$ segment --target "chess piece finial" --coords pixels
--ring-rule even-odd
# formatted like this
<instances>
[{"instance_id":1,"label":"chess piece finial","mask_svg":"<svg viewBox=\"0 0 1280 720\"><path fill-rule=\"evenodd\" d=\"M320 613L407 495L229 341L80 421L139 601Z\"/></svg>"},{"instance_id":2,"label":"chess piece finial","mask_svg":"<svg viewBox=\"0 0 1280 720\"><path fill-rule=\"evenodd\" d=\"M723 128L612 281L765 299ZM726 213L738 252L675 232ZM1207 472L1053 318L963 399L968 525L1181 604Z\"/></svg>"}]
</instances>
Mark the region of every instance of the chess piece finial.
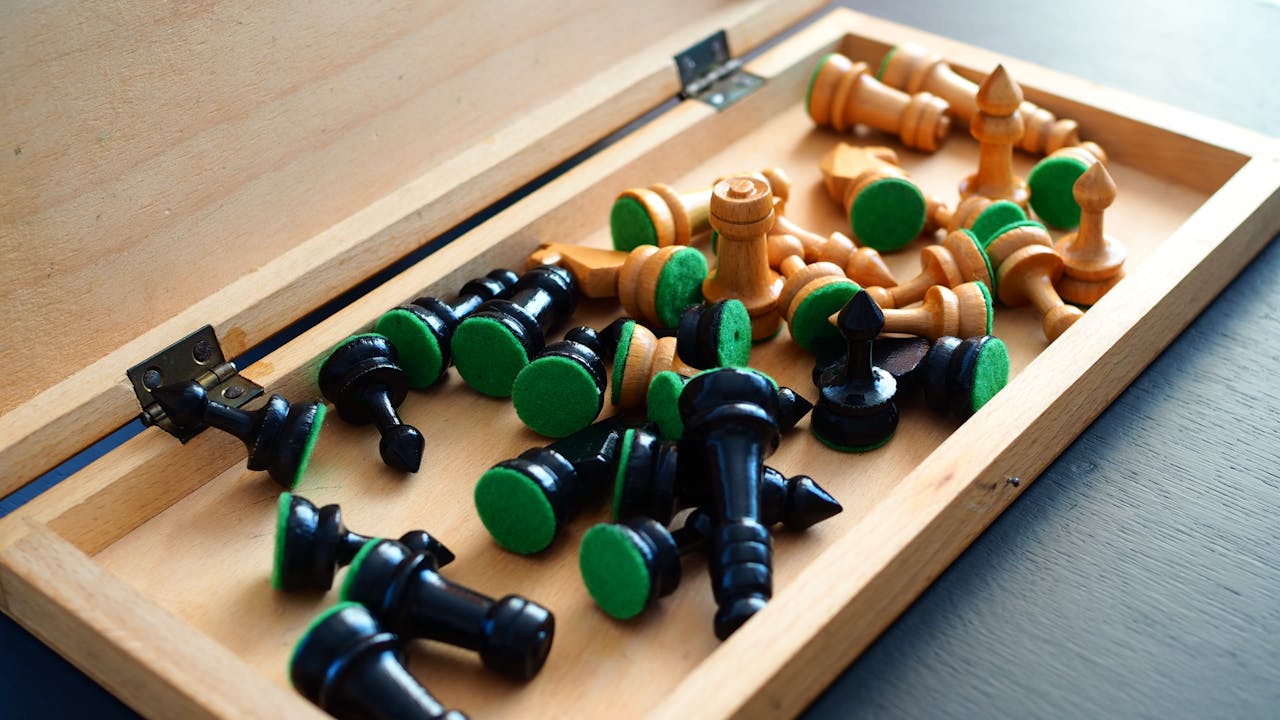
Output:
<instances>
[{"instance_id":1,"label":"chess piece finial","mask_svg":"<svg viewBox=\"0 0 1280 720\"><path fill-rule=\"evenodd\" d=\"M995 200L1010 200L1026 211L1029 195L1025 180L1015 175L1012 166L1012 148L1023 135L1024 127L1018 108L1022 101L1022 91L1001 64L996 66L979 87L976 99L979 110L972 118L970 132L980 145L978 171L963 180L960 185L961 198L978 195Z\"/></svg>"}]
</instances>

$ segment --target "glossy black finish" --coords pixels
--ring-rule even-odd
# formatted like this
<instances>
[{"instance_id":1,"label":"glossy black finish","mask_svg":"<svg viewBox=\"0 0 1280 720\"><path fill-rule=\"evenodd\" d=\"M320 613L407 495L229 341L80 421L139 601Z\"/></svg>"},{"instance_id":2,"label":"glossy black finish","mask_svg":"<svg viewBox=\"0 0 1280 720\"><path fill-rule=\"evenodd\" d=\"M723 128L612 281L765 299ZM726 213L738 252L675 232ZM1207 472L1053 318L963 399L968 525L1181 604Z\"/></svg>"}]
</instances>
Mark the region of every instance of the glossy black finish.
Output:
<instances>
[{"instance_id":1,"label":"glossy black finish","mask_svg":"<svg viewBox=\"0 0 1280 720\"><path fill-rule=\"evenodd\" d=\"M426 384L430 384L439 380L451 363L451 342L453 334L461 320L471 314L486 301L510 297L520 276L507 269L495 269L481 278L475 278L464 284L459 293L453 300L448 302L432 297L420 297L398 308L413 314L425 324L436 338L442 357L440 374Z\"/></svg>"},{"instance_id":2,"label":"glossy black finish","mask_svg":"<svg viewBox=\"0 0 1280 720\"><path fill-rule=\"evenodd\" d=\"M279 589L286 591L326 591L331 588L337 568L348 566L361 547L373 538L350 531L343 523L340 507L335 504L319 507L301 496L290 494L288 511L284 519L284 527L276 530L284 534L281 565L277 570L279 578ZM455 560L454 554L441 542L423 530L413 530L404 534L399 541L415 551L430 555L441 568Z\"/></svg>"},{"instance_id":3,"label":"glossy black finish","mask_svg":"<svg viewBox=\"0 0 1280 720\"><path fill-rule=\"evenodd\" d=\"M384 629L365 607L354 604L344 604L312 627L299 643L290 663L290 678L293 685L302 695L339 720L467 720L459 711L448 710L421 685L405 667L401 639Z\"/></svg>"},{"instance_id":4,"label":"glossy black finish","mask_svg":"<svg viewBox=\"0 0 1280 720\"><path fill-rule=\"evenodd\" d=\"M314 402L292 405L280 395L271 395L264 407L251 411L233 408L211 400L205 389L194 380L160 387L152 391L153 398L174 422L182 426L209 426L228 432L243 441L248 451L247 467L251 470L266 470L271 478L282 487L289 489L296 484L299 465L310 441L320 405Z\"/></svg>"},{"instance_id":5,"label":"glossy black finish","mask_svg":"<svg viewBox=\"0 0 1280 720\"><path fill-rule=\"evenodd\" d=\"M978 359L984 347L995 338L991 336L981 336L962 340L947 336L938 339L929 350L921 366L921 375L926 403L934 410L961 419L966 419L973 414L972 398Z\"/></svg>"},{"instance_id":6,"label":"glossy black finish","mask_svg":"<svg viewBox=\"0 0 1280 720\"><path fill-rule=\"evenodd\" d=\"M798 422L811 412L814 406L810 401L791 388L784 386L777 386L776 391L777 395L778 411L777 422L781 430L785 431L793 429ZM681 378L687 381L689 378Z\"/></svg>"},{"instance_id":7,"label":"glossy black finish","mask_svg":"<svg viewBox=\"0 0 1280 720\"><path fill-rule=\"evenodd\" d=\"M534 358L545 346L545 331L569 318L576 308L578 289L572 275L562 268L550 265L541 265L530 270L519 278L509 299L498 298L486 301L473 311L470 316L487 318L502 324L523 347L527 358Z\"/></svg>"},{"instance_id":8,"label":"glossy black finish","mask_svg":"<svg viewBox=\"0 0 1280 720\"><path fill-rule=\"evenodd\" d=\"M718 360L721 318L729 301L725 300L706 305L692 305L683 312L676 330L677 345L676 354L686 364L697 369L709 369L720 365Z\"/></svg>"},{"instance_id":9,"label":"glossy black finish","mask_svg":"<svg viewBox=\"0 0 1280 720\"><path fill-rule=\"evenodd\" d=\"M614 501L618 514L615 520L625 521L640 517L650 518L666 525L680 510L712 503L711 487L697 465L681 471L679 443L662 440L654 433L642 427L632 432L626 466L619 468L621 483L614 489L618 494ZM765 465L760 486L760 512L762 518L771 518L766 524L782 523L790 530L802 530L840 512L843 508L831 495L809 477L803 475L787 478L773 468Z\"/></svg>"},{"instance_id":10,"label":"glossy black finish","mask_svg":"<svg viewBox=\"0 0 1280 720\"><path fill-rule=\"evenodd\" d=\"M384 464L405 472L415 472L420 468L425 439L416 428L401 421L396 410L408 395L408 378L398 363L397 350L389 340L375 333L351 337L332 352L320 369L319 383L322 394L333 403L342 420L356 424L375 423L381 433L380 454Z\"/></svg>"},{"instance_id":11,"label":"glossy black finish","mask_svg":"<svg viewBox=\"0 0 1280 720\"><path fill-rule=\"evenodd\" d=\"M573 328L567 332L562 340L546 346L534 359L553 357L563 358L581 366L592 377L598 392L596 413L602 409L609 376L603 358L610 357L615 353L620 335L620 328L629 318L618 319L599 332L589 327L583 326Z\"/></svg>"},{"instance_id":12,"label":"glossy black finish","mask_svg":"<svg viewBox=\"0 0 1280 720\"><path fill-rule=\"evenodd\" d=\"M771 536L761 521L760 501L765 459L776 450L781 435L776 420L778 409L776 391L768 378L747 369L722 368L698 375L684 387L679 404L685 430L680 446L684 471L692 460L709 479L711 490L711 507L716 526L712 536L709 566L718 607L714 621L715 634L724 640L765 605L771 594Z\"/></svg>"},{"instance_id":13,"label":"glossy black finish","mask_svg":"<svg viewBox=\"0 0 1280 720\"><path fill-rule=\"evenodd\" d=\"M830 381L821 387L819 400L813 412L810 426L815 435L828 444L838 448L857 451L873 449L888 441L896 430L899 412L894 401L897 385L892 375L873 364L873 343L883 327L883 313L865 292L858 291L837 317L838 326L846 342L845 358L839 370L825 378Z\"/></svg>"},{"instance_id":14,"label":"glossy black finish","mask_svg":"<svg viewBox=\"0 0 1280 720\"><path fill-rule=\"evenodd\" d=\"M887 371L897 382L897 396L901 397L912 394L921 387L921 365L931 346L926 338L910 336L884 336L876 339L873 345L872 358L873 365ZM845 347L842 341L818 349L817 362L813 371L813 382L816 388L831 384L843 369L845 354Z\"/></svg>"},{"instance_id":15,"label":"glossy black finish","mask_svg":"<svg viewBox=\"0 0 1280 720\"><path fill-rule=\"evenodd\" d=\"M476 651L487 668L520 679L531 679L541 669L551 648L555 626L553 615L545 608L520 596L509 595L497 601L442 577L436 570L434 560L395 541L382 539L369 549L344 583L344 599L362 603L392 631L405 637L429 639Z\"/></svg>"}]
</instances>

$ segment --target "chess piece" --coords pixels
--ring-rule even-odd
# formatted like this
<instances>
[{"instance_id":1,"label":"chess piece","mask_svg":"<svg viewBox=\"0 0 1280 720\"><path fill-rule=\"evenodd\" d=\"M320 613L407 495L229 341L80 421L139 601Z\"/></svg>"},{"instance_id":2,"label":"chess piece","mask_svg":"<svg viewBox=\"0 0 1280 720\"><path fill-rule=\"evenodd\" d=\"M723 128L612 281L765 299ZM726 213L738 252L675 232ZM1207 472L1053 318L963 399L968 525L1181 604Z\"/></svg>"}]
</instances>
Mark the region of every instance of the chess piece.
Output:
<instances>
[{"instance_id":1,"label":"chess piece","mask_svg":"<svg viewBox=\"0 0 1280 720\"><path fill-rule=\"evenodd\" d=\"M679 336L658 338L648 329L637 323L632 322L623 324L614 358L611 382L611 402L615 408L626 409L643 406L652 378L666 369L687 377L695 375L701 370L683 361L677 352L680 343ZM699 356L710 356L728 361L724 365L745 366L750 351L751 333L746 331L751 322L742 320L746 310L730 305L734 310L724 314L732 319L728 321L700 328L709 336L689 342L686 331L686 346L713 345L714 348L699 349Z\"/></svg>"},{"instance_id":2,"label":"chess piece","mask_svg":"<svg viewBox=\"0 0 1280 720\"><path fill-rule=\"evenodd\" d=\"M177 426L190 428L213 427L235 436L245 444L248 451L248 470L266 470L273 481L286 489L292 489L298 484L307 467L326 414L326 408L322 403L312 402L292 405L282 396L272 394L266 404L257 410L245 411L213 401L203 386L194 380L158 387L152 391L153 399Z\"/></svg>"},{"instance_id":3,"label":"chess piece","mask_svg":"<svg viewBox=\"0 0 1280 720\"><path fill-rule=\"evenodd\" d=\"M838 315L835 322L846 341L846 351L842 365L820 389L819 400L813 411L810 426L812 432L823 444L843 452L867 452L881 447L892 438L898 423L898 410L894 400L896 393L896 381L887 371L873 365L873 345L886 321L882 312L865 292L859 292Z\"/></svg>"},{"instance_id":4,"label":"chess piece","mask_svg":"<svg viewBox=\"0 0 1280 720\"><path fill-rule=\"evenodd\" d=\"M570 271L583 296L590 298L617 298L626 314L654 327L670 328L676 325L683 310L688 306L702 303L701 286L708 273L706 258L699 250L687 246L671 245L659 248L653 245L640 245L628 253L561 243L545 243L527 258L529 269L542 264L558 265Z\"/></svg>"},{"instance_id":5,"label":"chess piece","mask_svg":"<svg viewBox=\"0 0 1280 720\"><path fill-rule=\"evenodd\" d=\"M492 299L484 303L459 324L452 342L454 361L460 375L469 386L491 397L509 397L514 379L521 369L545 346L545 332L571 315L576 306L578 289L573 277L566 269L545 265L528 270L517 282L510 299Z\"/></svg>"},{"instance_id":6,"label":"chess piece","mask_svg":"<svg viewBox=\"0 0 1280 720\"><path fill-rule=\"evenodd\" d=\"M425 439L416 427L402 423L396 411L408 394L408 375L398 364L398 351L385 336L371 333L350 337L331 352L321 366L319 373L319 386L324 397L333 403L339 415L344 421L354 424L375 423L380 433L380 455L385 465L404 472L418 472L422 457Z\"/></svg>"},{"instance_id":7,"label":"chess piece","mask_svg":"<svg viewBox=\"0 0 1280 720\"><path fill-rule=\"evenodd\" d=\"M969 282L958 285L954 290L940 285L931 286L926 292L921 306L907 309L882 309L883 332L913 335L933 340L948 335L966 337L990 334L993 317L992 300L989 288L982 282ZM829 322L839 327L839 314L829 318Z\"/></svg>"},{"instance_id":8,"label":"chess piece","mask_svg":"<svg viewBox=\"0 0 1280 720\"><path fill-rule=\"evenodd\" d=\"M993 285L994 275L988 258L971 231L962 229L948 234L942 245L929 245L921 249L921 273L900 285L888 288L867 286L866 291L881 309L900 308L921 301L930 287L937 285L953 288L967 282L981 282L989 288Z\"/></svg>"},{"instance_id":9,"label":"chess piece","mask_svg":"<svg viewBox=\"0 0 1280 720\"><path fill-rule=\"evenodd\" d=\"M779 440L776 392L770 382L754 371L736 368L724 368L707 371L690 380L680 397L679 406L685 428L679 451L711 485L711 513L715 520L709 544L709 567L717 609L714 619L715 635L722 640L730 635L766 604L772 593L772 549L770 531L760 522L759 504L765 459L776 450Z\"/></svg>"},{"instance_id":10,"label":"chess piece","mask_svg":"<svg viewBox=\"0 0 1280 720\"><path fill-rule=\"evenodd\" d=\"M376 540L364 545L351 564L341 590L342 599L361 603L391 632L406 638L434 640L478 652L484 666L508 677L524 680L534 677L542 667L551 648L555 627L554 617L547 609L518 595L508 595L496 601L478 592L450 581L440 575L434 559L393 540Z\"/></svg>"},{"instance_id":11,"label":"chess piece","mask_svg":"<svg viewBox=\"0 0 1280 720\"><path fill-rule=\"evenodd\" d=\"M679 396L689 378L671 371L663 371L654 375L649 386L645 402L649 421L656 426L659 434L664 440L678 440L683 434L683 425L678 406ZM812 408L812 404L792 389L776 384L779 409L777 420L781 431L791 430Z\"/></svg>"},{"instance_id":12,"label":"chess piece","mask_svg":"<svg viewBox=\"0 0 1280 720\"><path fill-rule=\"evenodd\" d=\"M688 463L680 463L681 451L679 442L663 440L645 428L627 429L622 438L622 449L614 483L612 514L614 522L645 516L665 525L680 511L712 502L707 478ZM767 525L782 523L789 529L802 530L839 512L842 507L810 477L803 475L787 478L775 469L765 466L761 481L759 502L761 515Z\"/></svg>"},{"instance_id":13,"label":"chess piece","mask_svg":"<svg viewBox=\"0 0 1280 720\"><path fill-rule=\"evenodd\" d=\"M661 247L672 245L689 245L692 238L709 230L709 217L710 189L682 194L667 185L659 183L645 188L628 189L619 195L611 208L610 225L613 246L616 250L629 251L642 245L655 245Z\"/></svg>"},{"instance_id":14,"label":"chess piece","mask_svg":"<svg viewBox=\"0 0 1280 720\"><path fill-rule=\"evenodd\" d=\"M1081 209L1074 196L1074 187L1078 179L1094 164L1107 164L1107 156L1101 147L1090 141L1080 145L1065 147L1055 151L1035 165L1027 176L1030 206L1045 224L1056 228L1073 229L1079 225Z\"/></svg>"},{"instance_id":15,"label":"chess piece","mask_svg":"<svg viewBox=\"0 0 1280 720\"><path fill-rule=\"evenodd\" d=\"M1009 357L1006 345L996 337L985 335L962 340L955 337L938 338L921 362L920 376L926 402L932 410L964 420L973 415L1007 384L1009 373Z\"/></svg>"},{"instance_id":16,"label":"chess piece","mask_svg":"<svg viewBox=\"0 0 1280 720\"><path fill-rule=\"evenodd\" d=\"M833 52L822 59L813 73L806 102L807 111L816 124L843 132L860 123L885 132L896 134L906 146L927 152L936 151L945 139L950 128L950 111L946 101L928 92L907 94L883 84L875 79L866 63L853 61L842 55Z\"/></svg>"},{"instance_id":17,"label":"chess piece","mask_svg":"<svg viewBox=\"0 0 1280 720\"><path fill-rule=\"evenodd\" d=\"M441 379L452 361L450 348L453 334L461 320L487 300L509 297L519 277L511 270L499 269L466 283L454 300L448 302L432 297L419 297L411 302L384 313L376 323L374 330L390 340L397 350L400 364L407 374L409 387L416 389L428 387Z\"/></svg>"},{"instance_id":18,"label":"chess piece","mask_svg":"<svg viewBox=\"0 0 1280 720\"><path fill-rule=\"evenodd\" d=\"M552 544L559 529L576 517L586 503L609 488L615 472L624 420L615 417L597 422L587 428L546 446L523 451L518 457L500 462L485 472L476 483L473 499L480 520L498 545L511 552L528 555L542 551Z\"/></svg>"},{"instance_id":19,"label":"chess piece","mask_svg":"<svg viewBox=\"0 0 1280 720\"><path fill-rule=\"evenodd\" d=\"M305 498L286 492L278 498L272 585L275 589L285 591L326 591L331 588L336 569L349 565L362 546L373 538L348 530L343 523L339 506L332 504L319 508ZM416 530L406 533L398 540L417 552L429 553L441 568L454 560L454 554L440 542L424 531Z\"/></svg>"},{"instance_id":20,"label":"chess piece","mask_svg":"<svg viewBox=\"0 0 1280 720\"><path fill-rule=\"evenodd\" d=\"M1125 247L1103 231L1103 213L1115 201L1116 187L1105 167L1099 162L1090 167L1074 184L1074 198L1082 210L1078 232L1063 237L1055 244L1055 250L1063 258L1064 270L1055 287L1065 301L1079 305L1092 305L1124 276Z\"/></svg>"},{"instance_id":21,"label":"chess piece","mask_svg":"<svg viewBox=\"0 0 1280 720\"><path fill-rule=\"evenodd\" d=\"M728 366L746 366L749 359L751 326L745 306L738 300L731 299L707 305L689 306L682 315L676 333L676 355L687 367L699 369Z\"/></svg>"},{"instance_id":22,"label":"chess piece","mask_svg":"<svg viewBox=\"0 0 1280 720\"><path fill-rule=\"evenodd\" d=\"M1001 64L980 85L976 98L979 110L972 118L970 133L980 143L978 171L961 182L959 189L961 198L978 195L994 200L1010 200L1026 211L1029 195L1025 180L1015 175L1012 166L1012 147L1023 136L1023 121L1017 111L1022 99L1022 91Z\"/></svg>"},{"instance_id":23,"label":"chess piece","mask_svg":"<svg viewBox=\"0 0 1280 720\"><path fill-rule=\"evenodd\" d=\"M848 278L839 266L829 262L817 262L806 265L801 255L794 252L800 248L794 247L789 255L778 264L785 281L779 296L778 310L786 321L793 341L807 352L813 352L814 345L839 336L827 318L845 305L852 296L860 290L859 285ZM769 239L773 243L791 238L796 246L800 244L790 236L774 236Z\"/></svg>"},{"instance_id":24,"label":"chess piece","mask_svg":"<svg viewBox=\"0 0 1280 720\"><path fill-rule=\"evenodd\" d=\"M717 182L713 189L710 207L712 227L719 233L716 270L703 282L703 295L710 303L732 298L742 301L751 319L752 339L758 342L773 336L780 328L781 318L774 312L783 279L769 267L767 235L774 222L774 205L770 188L766 181L751 176L737 176Z\"/></svg>"},{"instance_id":25,"label":"chess piece","mask_svg":"<svg viewBox=\"0 0 1280 720\"><path fill-rule=\"evenodd\" d=\"M290 660L290 681L303 696L339 720L467 720L465 715L455 710L448 710L420 684L405 666L405 655L401 639L393 633L387 632L365 607L353 602L345 602L328 609L313 621L295 647Z\"/></svg>"},{"instance_id":26,"label":"chess piece","mask_svg":"<svg viewBox=\"0 0 1280 720\"><path fill-rule=\"evenodd\" d=\"M1026 220L1027 216L1023 209L1016 204L1006 200L995 201L979 195L973 195L961 200L954 209L948 208L936 198L931 199L929 213L930 219L925 229L931 232L944 228L948 234L961 229L968 229L972 231L980 244L984 246L994 232L1014 222Z\"/></svg>"},{"instance_id":27,"label":"chess piece","mask_svg":"<svg viewBox=\"0 0 1280 720\"><path fill-rule=\"evenodd\" d=\"M932 344L927 338L907 336L878 337L873 346L872 364L888 372L897 384L897 396L910 396L920 387L920 367ZM841 337L841 344L838 348L832 344L823 344L812 374L812 383L819 388L833 383L843 369L845 348Z\"/></svg>"},{"instance_id":28,"label":"chess piece","mask_svg":"<svg viewBox=\"0 0 1280 720\"><path fill-rule=\"evenodd\" d=\"M890 49L882 61L877 78L888 85L908 93L930 92L944 99L950 106L955 120L962 125L969 125L972 117L978 112L977 85L956 73L942 58L913 43L904 43ZM1063 147L1080 144L1078 125L1074 120L1056 118L1052 113L1024 100L1018 109L1026 130L1017 147L1035 154L1051 153Z\"/></svg>"},{"instance_id":29,"label":"chess piece","mask_svg":"<svg viewBox=\"0 0 1280 720\"><path fill-rule=\"evenodd\" d=\"M1065 304L1054 288L1054 284L1063 273L1063 260L1054 250L1051 237L1041 224L1031 221L1022 221L997 232L985 249L996 271L996 293L1002 303L1012 308L1032 303L1042 317L1042 328L1047 339L1051 342L1084 314L1079 308Z\"/></svg>"},{"instance_id":30,"label":"chess piece","mask_svg":"<svg viewBox=\"0 0 1280 720\"><path fill-rule=\"evenodd\" d=\"M604 359L613 355L626 317L616 321L599 333L588 327L577 327L567 332L563 340L550 344L516 375L512 390L512 402L518 416L532 431L550 437L565 437L585 428L594 421L602 409L608 378Z\"/></svg>"},{"instance_id":31,"label":"chess piece","mask_svg":"<svg viewBox=\"0 0 1280 720\"><path fill-rule=\"evenodd\" d=\"M853 239L860 244L879 251L897 251L919 235L925 225L928 207L924 194L899 165L896 153L887 147L859 147L840 143L824 156L820 166L828 194L844 209L849 221ZM824 253L821 259L834 260Z\"/></svg>"}]
</instances>

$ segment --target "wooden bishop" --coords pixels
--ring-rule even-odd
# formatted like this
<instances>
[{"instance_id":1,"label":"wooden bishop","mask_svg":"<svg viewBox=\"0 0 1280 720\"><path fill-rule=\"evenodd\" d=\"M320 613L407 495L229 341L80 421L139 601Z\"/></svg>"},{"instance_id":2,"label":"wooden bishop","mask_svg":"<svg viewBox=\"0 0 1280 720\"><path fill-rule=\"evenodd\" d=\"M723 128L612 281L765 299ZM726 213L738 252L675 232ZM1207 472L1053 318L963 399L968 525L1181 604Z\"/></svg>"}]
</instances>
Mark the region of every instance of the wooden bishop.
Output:
<instances>
[{"instance_id":1,"label":"wooden bishop","mask_svg":"<svg viewBox=\"0 0 1280 720\"><path fill-rule=\"evenodd\" d=\"M1012 166L1012 148L1023 135L1024 125L1021 117L1017 112L1022 100L1022 91L1001 64L980 85L976 98L978 111L972 118L970 132L980 144L979 166L977 172L962 180L959 189L962 198L978 195L994 200L1010 200L1027 211L1029 194L1025 179L1015 175Z\"/></svg>"},{"instance_id":2,"label":"wooden bishop","mask_svg":"<svg viewBox=\"0 0 1280 720\"><path fill-rule=\"evenodd\" d=\"M1092 305L1124 276L1125 249L1122 244L1103 232L1103 213L1115 201L1116 187L1104 164L1094 163L1074 184L1074 196L1081 209L1081 219L1078 231L1062 237L1054 247L1063 260L1063 274L1054 286L1065 301L1079 305Z\"/></svg>"}]
</instances>

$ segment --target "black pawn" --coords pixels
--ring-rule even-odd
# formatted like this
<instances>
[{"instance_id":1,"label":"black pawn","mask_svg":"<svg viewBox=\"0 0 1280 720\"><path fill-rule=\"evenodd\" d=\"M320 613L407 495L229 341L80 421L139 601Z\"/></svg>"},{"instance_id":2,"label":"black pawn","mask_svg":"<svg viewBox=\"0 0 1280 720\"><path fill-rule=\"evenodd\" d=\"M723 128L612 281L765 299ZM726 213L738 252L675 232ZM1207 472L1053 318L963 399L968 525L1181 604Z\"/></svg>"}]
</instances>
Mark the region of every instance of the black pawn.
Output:
<instances>
[{"instance_id":1,"label":"black pawn","mask_svg":"<svg viewBox=\"0 0 1280 720\"><path fill-rule=\"evenodd\" d=\"M266 470L274 482L287 489L295 487L306 467L324 417L324 405L314 402L292 405L283 397L272 394L264 407L251 411L241 410L213 401L199 382L189 381L159 387L152 391L152 397L177 425L187 427L209 426L228 432L243 441L248 450L248 470Z\"/></svg>"},{"instance_id":2,"label":"black pawn","mask_svg":"<svg viewBox=\"0 0 1280 720\"><path fill-rule=\"evenodd\" d=\"M585 428L597 418L603 406L609 376L603 358L612 357L616 350L622 326L630 318L620 318L599 332L585 326L573 328L559 341L546 346L516 377L512 390L512 402L518 416L525 425L539 434L551 437L564 437ZM557 365L561 361L570 362L582 369L587 379L579 381L576 374L565 375ZM549 378L572 379L572 382L553 383Z\"/></svg>"},{"instance_id":3,"label":"black pawn","mask_svg":"<svg viewBox=\"0 0 1280 720\"><path fill-rule=\"evenodd\" d=\"M710 570L717 609L714 620L715 635L724 640L764 606L771 595L771 536L760 518L760 500L765 460L777 447L781 436L776 419L778 407L775 387L763 376L747 369L725 368L702 373L689 381L682 392L679 403L685 431L679 446L685 463L696 454L697 465L709 480L715 526L710 543Z\"/></svg>"},{"instance_id":4,"label":"black pawn","mask_svg":"<svg viewBox=\"0 0 1280 720\"><path fill-rule=\"evenodd\" d=\"M1007 383L1009 363L1007 348L999 339L989 335L965 339L946 337L939 338L928 351L922 363L920 372L926 402L933 410L965 420L979 409Z\"/></svg>"},{"instance_id":5,"label":"black pawn","mask_svg":"<svg viewBox=\"0 0 1280 720\"><path fill-rule=\"evenodd\" d=\"M707 369L724 366L745 366L748 361L751 344L749 318L741 301L730 299L706 305L692 305L683 312L676 330L677 345L676 354L684 364L697 369Z\"/></svg>"},{"instance_id":6,"label":"black pawn","mask_svg":"<svg viewBox=\"0 0 1280 720\"><path fill-rule=\"evenodd\" d=\"M273 587L285 591L326 591L331 588L337 568L349 565L363 545L373 538L350 531L343 523L339 506L335 504L318 507L305 498L286 492L279 497L276 536L276 551ZM441 568L456 558L449 549L425 531L415 530L405 534L398 540L415 551L430 554Z\"/></svg>"},{"instance_id":7,"label":"black pawn","mask_svg":"<svg viewBox=\"0 0 1280 720\"><path fill-rule=\"evenodd\" d=\"M376 334L364 334L351 337L332 352L320 369L319 383L322 394L333 403L343 420L355 424L375 423L381 433L380 454L384 464L405 472L415 472L420 468L425 438L415 427L402 423L396 411L408 394L408 380L405 372L398 364L397 350L387 338Z\"/></svg>"},{"instance_id":8,"label":"black pawn","mask_svg":"<svg viewBox=\"0 0 1280 720\"><path fill-rule=\"evenodd\" d=\"M339 720L466 720L466 716L455 710L448 710L425 689L405 667L402 641L395 635L385 631L367 609L356 603L341 603L328 610L313 623L297 644L290 663L290 682L303 696Z\"/></svg>"},{"instance_id":9,"label":"black pawn","mask_svg":"<svg viewBox=\"0 0 1280 720\"><path fill-rule=\"evenodd\" d=\"M915 393L921 386L921 366L931 346L927 338L911 336L883 336L876 339L873 346L873 365L887 371L897 383L896 397L904 397ZM825 355L819 350L819 359L813 371L813 382L816 387L831 384L843 369L845 348L841 341L838 347L828 350Z\"/></svg>"},{"instance_id":10,"label":"black pawn","mask_svg":"<svg viewBox=\"0 0 1280 720\"><path fill-rule=\"evenodd\" d=\"M819 399L811 418L811 430L822 442L835 449L846 452L865 452L880 447L892 437L898 423L898 411L895 402L896 382L891 374L873 364L873 343L883 326L883 313L866 292L859 291L840 312L837 318L837 325L846 342L846 354L842 367L828 378L830 382L821 387Z\"/></svg>"},{"instance_id":11,"label":"black pawn","mask_svg":"<svg viewBox=\"0 0 1280 720\"><path fill-rule=\"evenodd\" d=\"M510 297L519 275L509 270L496 269L481 277L468 281L453 300L448 302L429 296L420 297L385 314L379 320L376 330L390 338L401 353L400 360L408 375L410 388L425 388L439 381L451 363L451 341L458 324L487 300Z\"/></svg>"},{"instance_id":12,"label":"black pawn","mask_svg":"<svg viewBox=\"0 0 1280 720\"><path fill-rule=\"evenodd\" d=\"M554 634L554 618L546 608L517 595L508 595L497 601L443 578L436 570L434 560L393 540L378 540L366 546L352 566L342 588L343 599L362 603L393 632L405 637L435 640L478 652L485 666L499 673L520 679L531 679L542 667L550 650Z\"/></svg>"}]
</instances>

